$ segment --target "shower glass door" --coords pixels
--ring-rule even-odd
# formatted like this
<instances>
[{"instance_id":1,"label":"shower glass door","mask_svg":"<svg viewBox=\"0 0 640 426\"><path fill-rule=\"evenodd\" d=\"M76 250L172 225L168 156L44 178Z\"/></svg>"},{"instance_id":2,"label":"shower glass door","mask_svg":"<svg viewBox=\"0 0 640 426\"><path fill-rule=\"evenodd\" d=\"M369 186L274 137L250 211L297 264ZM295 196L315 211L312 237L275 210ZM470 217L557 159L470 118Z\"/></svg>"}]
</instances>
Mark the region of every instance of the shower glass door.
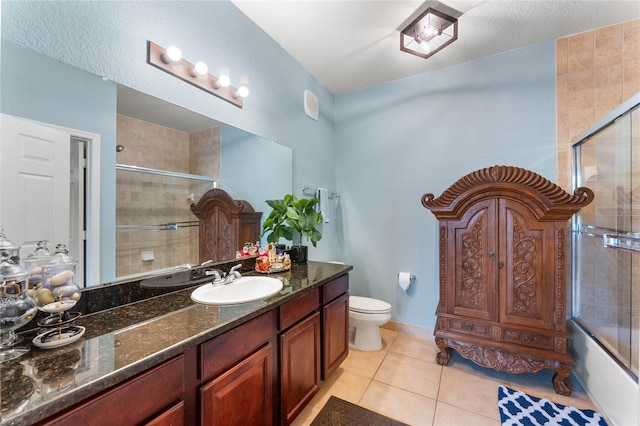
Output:
<instances>
[{"instance_id":1,"label":"shower glass door","mask_svg":"<svg viewBox=\"0 0 640 426\"><path fill-rule=\"evenodd\" d=\"M588 187L595 192L594 202L582 209L574 218L572 307L574 320L604 348L634 377L638 378L638 347L640 292L640 110L637 102L619 114L612 114L612 120L604 123L593 133L587 135L574 145L574 185Z\"/></svg>"}]
</instances>

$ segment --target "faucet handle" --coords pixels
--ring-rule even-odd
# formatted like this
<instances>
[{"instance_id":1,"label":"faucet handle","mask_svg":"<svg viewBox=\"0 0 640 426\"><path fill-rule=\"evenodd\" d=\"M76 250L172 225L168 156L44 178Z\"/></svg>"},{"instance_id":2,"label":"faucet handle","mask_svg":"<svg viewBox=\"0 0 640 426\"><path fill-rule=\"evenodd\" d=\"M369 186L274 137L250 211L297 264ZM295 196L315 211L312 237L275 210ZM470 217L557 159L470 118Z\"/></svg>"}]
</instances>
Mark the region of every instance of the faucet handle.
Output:
<instances>
[{"instance_id":1,"label":"faucet handle","mask_svg":"<svg viewBox=\"0 0 640 426\"><path fill-rule=\"evenodd\" d=\"M242 267L242 264L240 263L231 268L228 274L229 275L234 275L237 277L235 278L240 278L241 276L240 272L236 271Z\"/></svg>"},{"instance_id":2,"label":"faucet handle","mask_svg":"<svg viewBox=\"0 0 640 426\"><path fill-rule=\"evenodd\" d=\"M209 270L205 271L205 275L208 276L213 276L214 278L214 282L218 282L222 281L222 273L221 271L216 269L211 269L213 270Z\"/></svg>"}]
</instances>

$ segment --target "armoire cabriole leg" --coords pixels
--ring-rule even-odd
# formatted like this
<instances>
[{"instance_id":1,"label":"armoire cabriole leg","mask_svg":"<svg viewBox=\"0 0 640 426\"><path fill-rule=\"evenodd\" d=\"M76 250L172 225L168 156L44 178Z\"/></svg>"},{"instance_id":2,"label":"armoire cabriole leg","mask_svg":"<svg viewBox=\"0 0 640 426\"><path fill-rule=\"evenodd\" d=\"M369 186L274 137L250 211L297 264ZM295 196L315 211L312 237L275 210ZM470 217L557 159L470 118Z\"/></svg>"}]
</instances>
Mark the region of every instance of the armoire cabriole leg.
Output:
<instances>
[{"instance_id":1,"label":"armoire cabriole leg","mask_svg":"<svg viewBox=\"0 0 640 426\"><path fill-rule=\"evenodd\" d=\"M437 355L437 363L440 365L446 366L450 360L451 354L451 350L444 339L439 337L435 337L435 342L438 347L440 351Z\"/></svg>"},{"instance_id":2,"label":"armoire cabriole leg","mask_svg":"<svg viewBox=\"0 0 640 426\"><path fill-rule=\"evenodd\" d=\"M567 396L571 396L571 391L564 380L572 373L572 366L569 364L559 363L555 370L556 372L552 378L552 382L556 393L562 395Z\"/></svg>"}]
</instances>

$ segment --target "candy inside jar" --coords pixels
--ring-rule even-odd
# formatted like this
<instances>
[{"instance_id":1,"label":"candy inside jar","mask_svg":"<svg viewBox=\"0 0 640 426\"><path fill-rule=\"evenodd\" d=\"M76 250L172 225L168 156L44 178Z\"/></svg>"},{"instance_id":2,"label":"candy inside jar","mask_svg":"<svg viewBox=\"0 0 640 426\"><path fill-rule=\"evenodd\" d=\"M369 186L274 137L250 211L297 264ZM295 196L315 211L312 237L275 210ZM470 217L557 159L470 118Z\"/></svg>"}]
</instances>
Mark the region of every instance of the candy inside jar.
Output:
<instances>
[{"instance_id":1,"label":"candy inside jar","mask_svg":"<svg viewBox=\"0 0 640 426\"><path fill-rule=\"evenodd\" d=\"M69 256L65 244L59 244L56 248L56 252L51 258L49 262L41 264L42 272L42 282L40 288L37 289L33 297L39 310L49 313L56 313L65 311L72 308L80 300L81 296L80 290L76 283L75 276L75 271L77 262Z\"/></svg>"}]
</instances>

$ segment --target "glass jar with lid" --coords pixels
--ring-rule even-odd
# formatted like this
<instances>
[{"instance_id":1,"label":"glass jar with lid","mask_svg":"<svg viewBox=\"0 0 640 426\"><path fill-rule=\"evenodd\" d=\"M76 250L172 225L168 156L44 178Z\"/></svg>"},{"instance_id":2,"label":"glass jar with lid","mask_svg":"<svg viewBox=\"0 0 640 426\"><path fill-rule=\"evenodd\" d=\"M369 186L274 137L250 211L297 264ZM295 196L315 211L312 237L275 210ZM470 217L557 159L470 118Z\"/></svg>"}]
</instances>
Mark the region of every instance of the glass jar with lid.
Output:
<instances>
[{"instance_id":1,"label":"glass jar with lid","mask_svg":"<svg viewBox=\"0 0 640 426\"><path fill-rule=\"evenodd\" d=\"M0 251L4 252L5 251L9 253L9 258L14 264L19 265L20 263L20 258L19 254L20 246L19 246L5 236L3 227L0 227Z\"/></svg>"},{"instance_id":2,"label":"glass jar with lid","mask_svg":"<svg viewBox=\"0 0 640 426\"><path fill-rule=\"evenodd\" d=\"M28 274L29 293L31 297L41 285L42 279L42 269L41 265L45 263L49 263L51 259L51 254L47 246L47 241L42 240L38 242L35 251L22 259L22 267Z\"/></svg>"},{"instance_id":3,"label":"glass jar with lid","mask_svg":"<svg viewBox=\"0 0 640 426\"><path fill-rule=\"evenodd\" d=\"M41 264L42 272L42 285L35 293L34 298L39 309L48 313L58 313L72 308L80 299L81 295L75 279L75 270L78 262L69 256L66 245L62 244L57 244L55 253L51 257L48 262Z\"/></svg>"},{"instance_id":4,"label":"glass jar with lid","mask_svg":"<svg viewBox=\"0 0 640 426\"><path fill-rule=\"evenodd\" d=\"M37 312L34 300L28 296L27 273L17 264L13 260L12 251L2 248L0 252L0 362L15 358L28 351L28 348L14 348L15 344L19 343L21 339L16 335L15 330L23 326L33 319Z\"/></svg>"}]
</instances>

